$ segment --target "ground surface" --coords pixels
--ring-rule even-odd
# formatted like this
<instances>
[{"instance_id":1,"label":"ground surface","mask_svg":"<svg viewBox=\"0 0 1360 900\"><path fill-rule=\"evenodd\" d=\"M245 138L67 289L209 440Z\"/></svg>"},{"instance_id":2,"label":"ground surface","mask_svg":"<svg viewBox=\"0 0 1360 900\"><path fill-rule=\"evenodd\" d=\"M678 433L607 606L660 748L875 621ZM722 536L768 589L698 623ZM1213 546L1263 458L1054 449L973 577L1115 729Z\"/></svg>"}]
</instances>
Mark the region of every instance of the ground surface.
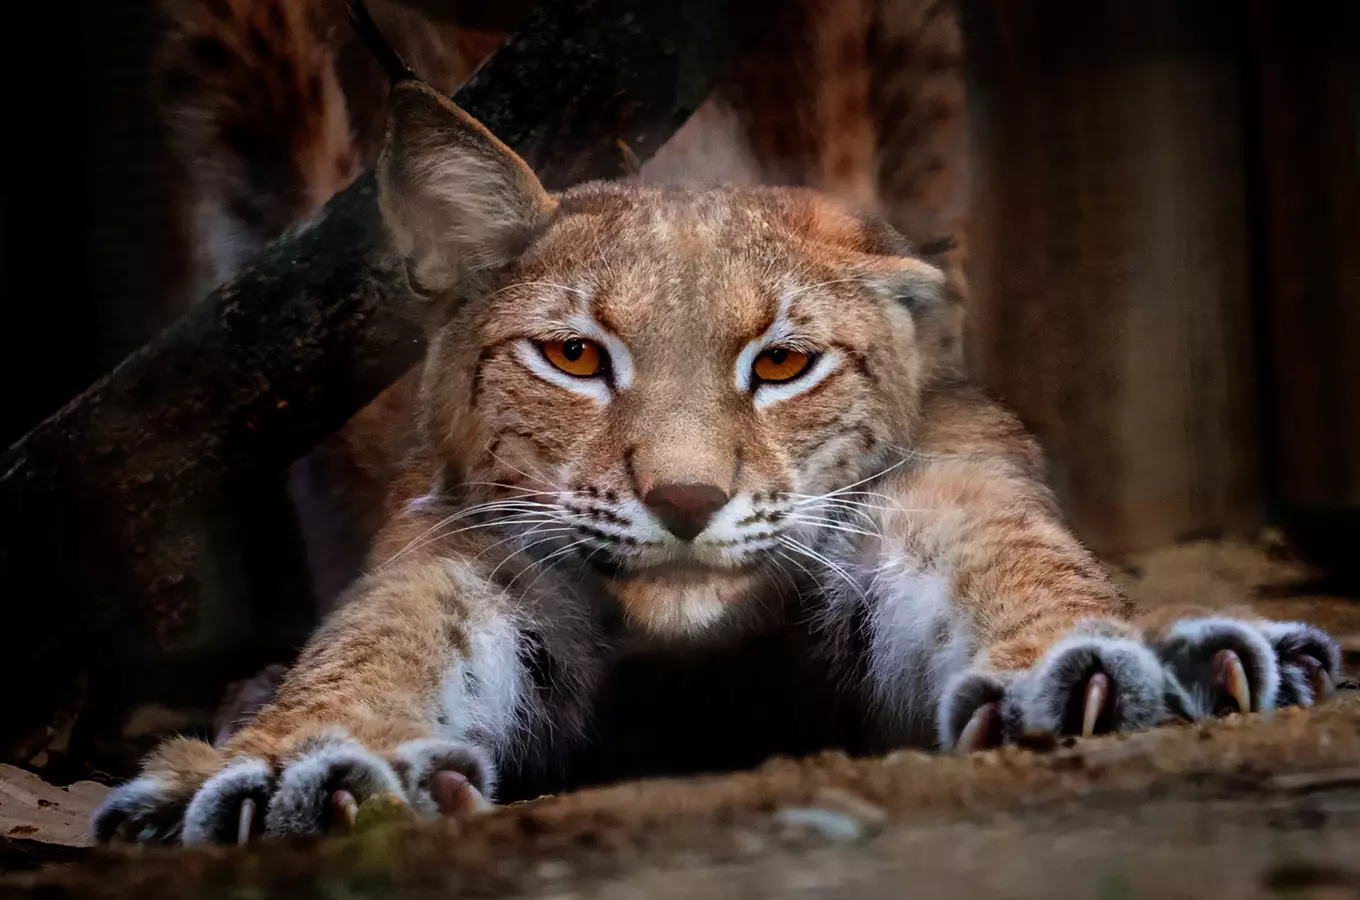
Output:
<instances>
[{"instance_id":1,"label":"ground surface","mask_svg":"<svg viewBox=\"0 0 1360 900\"><path fill-rule=\"evenodd\" d=\"M1267 721L1256 715L1030 750L1007 749L960 759L905 752L859 761L835 753L804 760L774 760L758 770L729 776L626 784L521 804L469 820L416 828L397 826L313 845L263 844L249 850L117 851L0 882L0 895L57 897L325 898L489 896L579 898L680 897L1076 897L1104 900L1138 897L1360 897L1360 691L1353 689L1360 632L1360 602L1341 598L1299 596L1294 587L1305 574L1254 547L1198 543L1128 561L1131 589L1146 605L1181 598L1250 598L1271 616L1308 619L1333 631L1348 649L1348 688L1316 709L1282 711Z\"/></svg>"}]
</instances>

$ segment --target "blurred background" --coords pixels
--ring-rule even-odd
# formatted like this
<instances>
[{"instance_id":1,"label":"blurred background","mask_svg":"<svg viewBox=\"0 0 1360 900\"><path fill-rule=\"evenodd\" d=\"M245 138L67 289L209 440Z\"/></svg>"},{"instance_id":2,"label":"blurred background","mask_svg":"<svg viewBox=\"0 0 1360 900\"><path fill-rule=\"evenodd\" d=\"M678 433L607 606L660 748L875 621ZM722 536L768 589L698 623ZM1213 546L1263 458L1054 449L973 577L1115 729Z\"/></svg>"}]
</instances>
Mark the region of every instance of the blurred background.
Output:
<instances>
[{"instance_id":1,"label":"blurred background","mask_svg":"<svg viewBox=\"0 0 1360 900\"><path fill-rule=\"evenodd\" d=\"M816 185L876 206L914 240L937 247L966 278L971 372L1035 429L1050 453L1054 482L1079 535L1109 559L1200 537L1238 537L1286 546L1321 565L1330 590L1356 593L1360 507L1360 4L1335 0L965 0L786 0L698 116L642 172L643 177L722 176ZM0 430L9 445L193 305L204 276L194 233L196 153L177 142L161 89L176 7L145 0L26 5L7 28L11 51L8 172L3 191L4 353L9 372ZM7 674L6 688L50 680L53 715L6 721L0 756L59 777L118 768L158 730L204 721L229 682L289 657L326 602L308 565L307 537L279 476L236 486L197 513L209 559L195 574L208 598L187 632L152 651L123 654L93 633L54 643L41 668ZM428 0L412 5L375 3L377 19L438 39L441 85L451 90L531 11L529 0ZM374 93L375 71L334 24L344 12L317 17L346 96ZM350 106L360 161L370 160L381 96ZM0 627L11 649L33 637ZM46 604L47 597L6 596L7 604ZM231 0L238 10L267 0Z\"/></svg>"}]
</instances>

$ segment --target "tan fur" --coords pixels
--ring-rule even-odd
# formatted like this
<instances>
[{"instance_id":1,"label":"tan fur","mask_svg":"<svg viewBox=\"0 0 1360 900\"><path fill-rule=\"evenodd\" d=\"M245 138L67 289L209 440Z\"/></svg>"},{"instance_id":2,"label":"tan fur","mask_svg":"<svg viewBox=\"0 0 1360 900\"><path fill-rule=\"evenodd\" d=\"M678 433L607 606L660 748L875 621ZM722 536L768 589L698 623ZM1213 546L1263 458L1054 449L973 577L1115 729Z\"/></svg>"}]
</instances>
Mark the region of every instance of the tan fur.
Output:
<instances>
[{"instance_id":1,"label":"tan fur","mask_svg":"<svg viewBox=\"0 0 1360 900\"><path fill-rule=\"evenodd\" d=\"M401 790L416 809L435 811L429 784L440 767L460 769L492 791L495 767L558 766L589 743L598 687L621 656L661 644L686 653L753 633L805 633L807 655L864 715L872 745L960 741L970 717L994 708L992 742L1081 727L1082 687L1099 672L1114 686L1104 728L1148 727L1169 713L1204 716L1220 706L1223 650L1239 654L1257 699L1307 702L1316 671L1336 671L1335 643L1305 626L1221 618L1131 623L1132 609L1107 572L1062 524L1035 444L1015 419L962 382L951 280L880 220L807 189L657 187L595 183L550 196L520 160L433 87L399 85L379 170L382 208L397 251L428 303L429 349L412 409L408 463L394 471L368 572L310 641L270 704L220 752L179 740L166 745L139 780L105 804L100 833L138 821L161 795L173 803L225 761L184 813L184 833L196 840L233 837L239 798L274 789L265 826L277 833L313 833L331 827L323 792ZM660 486L694 488L722 498L688 537L667 523L657 504ZM581 338L595 342L608 365L595 376L575 377L555 368L542 343ZM753 360L776 345L808 355L804 374L786 383L760 383Z\"/></svg>"},{"instance_id":2,"label":"tan fur","mask_svg":"<svg viewBox=\"0 0 1360 900\"><path fill-rule=\"evenodd\" d=\"M881 484L911 512L885 516L883 539L956 561L956 590L998 665L1019 668L1084 616L1123 614L1123 602L1104 572L1062 527L1038 473L1038 450L1016 423L977 397L951 388L935 389L923 410L920 397L938 373L901 299L913 296L926 308L945 305L940 274L898 250L882 227L812 193L789 189L691 190L589 185L550 200L531 184L520 187L526 209L553 216L513 272L485 301L465 307L433 335L419 419L429 438L445 490L461 482L505 484L509 489L469 489L472 498L537 488L545 473L571 468L571 489L644 496L657 482L715 483L740 492L829 490L865 475L865 464L891 446L917 446L924 460ZM461 643L456 624L467 598L456 595L439 562L468 542L432 542L385 575L371 576L311 644L272 710L232 745L237 751L264 752L262 733L291 735L337 721L381 746L409 738L437 678L438 661ZM763 417L753 416L731 382L727 361L767 326L776 313L780 281L806 293L795 313L855 361L824 388ZM634 387L606 412L537 378L506 352L511 341L561 320L576 298L552 285L586 286L592 317L626 340L637 363ZM608 588L641 627L685 631L689 619L673 610L678 592L730 605L769 589L768 579L716 569L615 581ZM406 130L435 133L440 109L463 115L436 92L409 87L409 106L390 147L389 173L438 148L402 137ZM407 191L443 199L452 215L468 217L469 204L440 187L397 178L385 182L384 209L404 216ZM792 464L799 449L853 436L860 441L798 485ZM456 164L448 169L449 188L500 195L494 216L519 216L503 187L465 180ZM376 562L423 532L427 517L398 514ZM509 152L495 144L444 147L480 160ZM380 695L396 716L370 718L360 699ZM417 479L396 507L431 488Z\"/></svg>"},{"instance_id":3,"label":"tan fur","mask_svg":"<svg viewBox=\"0 0 1360 900\"><path fill-rule=\"evenodd\" d=\"M1149 727L1169 714L1196 717L1217 712L1224 696L1225 650L1237 653L1258 703L1313 702L1320 673L1337 671L1335 642L1308 626L1243 618L1138 619L1110 576L1061 522L1036 444L1015 419L962 380L958 277L927 260L868 203L872 132L856 126L813 178L841 196L794 187L590 184L549 195L525 164L434 86L397 86L379 170L380 207L415 292L425 299L429 347L423 370L385 397L386 414L356 421L408 455L386 471L382 521L363 576L308 644L269 705L221 751L177 739L147 763L146 776L110 797L96 827L173 837L150 820L203 784L181 818L193 840L234 838L240 797L268 798L267 830L287 835L331 828L325 792L401 791L416 809L433 813L432 776L452 768L492 792L495 768L559 768L590 747L601 685L625 656L696 652L756 633L783 636L863 720L863 746L954 745L982 725L990 743L1082 728L1084 687L1100 673L1112 686L1101 729ZM812 69L845 66L844 94L813 116L827 132L837 106L862 123L875 72L855 51L885 16L930 35L940 9L910 0L864 1L842 8L849 27L816 32ZM951 23L916 77L942 116L959 98L945 72L957 59ZM570 376L549 360L547 342L592 340L608 364L596 376ZM808 369L787 383L760 383L753 361L777 346L807 355ZM677 488L717 500L690 534L667 522L663 500Z\"/></svg>"},{"instance_id":4,"label":"tan fur","mask_svg":"<svg viewBox=\"0 0 1360 900\"><path fill-rule=\"evenodd\" d=\"M495 175L467 181L462 164L492 171L514 157L467 119L461 129L474 143L438 146L421 137L451 133L439 116L464 116L434 90L407 87L384 165L383 208L394 221L399 248L416 257L443 232L448 259L479 271L507 265L458 246L459 227L413 238L408 223L483 222L493 215L526 234L549 216L509 281L435 331L417 418L432 449L389 504L398 511L436 483L456 492L458 482L506 484L503 489L467 488L470 500L538 489L545 473L571 468L571 489L642 497L657 483L714 483L736 493L830 490L866 475L865 465L897 445L945 456L884 483L911 509L926 506L944 511L936 519L909 514L884 520L884 538L959 560L956 577L961 600L972 609L984 640L996 635L998 665L1020 666L1083 616L1121 613L1121 601L1103 572L1061 525L1037 474L1037 448L1010 419L969 395L936 390L923 411L920 398L931 382L952 371L934 342L918 342L918 328L948 306L942 275L923 262L897 254L906 246L880 225L816 194L792 189L711 190L590 185L550 199L515 165L506 166L507 187L496 187ZM312 642L272 707L230 745L233 751L273 755L317 729L340 722L364 742L382 749L419 735L443 659L463 642L457 624L468 599L454 592L440 561L468 544L436 540L364 582ZM636 363L634 387L605 413L528 372L507 350L513 341L564 319L576 298L552 285L578 286L591 292L590 315L627 342ZM848 356L840 376L763 417L753 415L732 382L728 361L774 320L781 291L801 294L793 316ZM718 568L614 580L606 588L639 627L681 634L698 627L677 603L732 607L770 590L769 577ZM378 540L377 564L422 535L429 517L401 511ZM805 475L796 472L798 448L831 445L848 437L855 442ZM513 240L496 228L481 234L482 247ZM438 215L405 202L423 197L444 205ZM383 716L371 715L363 698L383 696ZM420 171L436 183L412 181L407 170ZM452 270L439 282L455 297ZM985 453L985 466L966 456Z\"/></svg>"},{"instance_id":5,"label":"tan fur","mask_svg":"<svg viewBox=\"0 0 1360 900\"><path fill-rule=\"evenodd\" d=\"M929 465L890 476L885 492L901 498L903 511L883 514L884 542L916 554L929 566L937 558L952 559L951 594L975 625L985 665L1004 670L1029 668L1052 645L1085 618L1125 618L1131 609L1102 566L1060 522L1053 498L1044 484L1039 448L1015 420L970 391L932 395L927 402L927 426L916 451L935 460Z\"/></svg>"},{"instance_id":6,"label":"tan fur","mask_svg":"<svg viewBox=\"0 0 1360 900\"><path fill-rule=\"evenodd\" d=\"M181 776L192 782L195 786L222 765L223 755L201 742L183 738L173 738L161 744L153 755L146 760L143 770L148 774L159 776Z\"/></svg>"},{"instance_id":7,"label":"tan fur","mask_svg":"<svg viewBox=\"0 0 1360 900\"><path fill-rule=\"evenodd\" d=\"M512 166L526 217L507 200L487 209L528 231L537 217L552 216L514 267L514 278L436 328L417 418L433 453L419 456L388 506L397 512L377 542L376 565L422 539L432 520L405 507L434 486L482 500L542 487L543 473L571 468L569 489L609 496L643 496L657 483L715 483L738 493L829 490L860 477L885 447L928 440L956 451L973 446L990 453L1037 454L1028 438L1006 419L998 432L989 406L961 405L939 426L923 420L919 398L927 381L941 376L932 344L917 345L918 327L905 303L921 304L920 323L947 304L939 271L897 252L903 245L874 221L861 219L814 193L790 189L710 190L590 185L551 200ZM455 592L440 562L470 546L461 538L428 542L394 568L369 577L312 642L273 707L232 743L231 750L273 756L326 725L343 723L351 734L379 749L419 736L442 661L464 641L456 625L469 598ZM518 338L564 319L574 295L544 288L557 285L587 285L593 318L626 340L637 365L634 386L607 414L528 372L506 349ZM733 384L727 361L772 322L783 291L803 294L793 313L848 356L841 376L767 417L753 416ZM717 567L610 581L605 587L638 627L680 637L703 630L682 606L736 607L771 590L769 577ZM903 497L936 492L935 501L996 504L1043 496L1030 471L981 472L970 463L954 476L947 468L917 467ZM436 92L412 87L382 172L401 172L405 153L509 153L494 142L439 148L403 137L404 129L435 131L439 109L463 116ZM383 207L392 217L407 214L407 190L440 198L456 216L477 208L447 191L461 189L508 197L493 181L466 182L458 165L447 167L448 187L395 178L385 181ZM980 605L1002 589L1022 590L1027 604L1060 560L1019 567L1005 583L969 594ZM1032 525L1056 550L1089 561L1043 505ZM818 447L852 437L855 442L801 478L794 470L798 447ZM979 526L1004 532L978 548L978 569L993 566L1016 522L1002 519ZM370 716L363 697L384 696L384 716ZM482 258L464 249L451 257L482 271ZM398 245L419 256L418 243L398 225ZM966 521L944 540L977 540ZM1093 565L1094 593L1112 589ZM482 236L487 246L507 239L495 228Z\"/></svg>"},{"instance_id":8,"label":"tan fur","mask_svg":"<svg viewBox=\"0 0 1360 900\"><path fill-rule=\"evenodd\" d=\"M363 603L349 604L336 612L294 667L295 675L284 682L274 704L262 711L253 727L242 732L228 744L228 751L274 758L286 754L296 742L339 723L369 748L387 750L406 740L425 736L428 730L420 724L429 717L448 650L464 642L459 604L430 604L427 599L452 595L459 584L446 569L414 564L387 573L382 580L363 589ZM336 709L348 710L342 721L336 718ZM372 698L382 698L375 709Z\"/></svg>"},{"instance_id":9,"label":"tan fur","mask_svg":"<svg viewBox=\"0 0 1360 900\"><path fill-rule=\"evenodd\" d=\"M761 38L719 91L642 172L648 180L791 184L818 188L862 210L880 212L912 241L962 243L962 74L957 23L951 6L923 0L797 0ZM190 300L232 276L277 236L307 226L327 200L376 159L387 110L386 78L353 34L339 0L162 0L166 27L154 75L168 136L188 180L183 213L195 250ZM374 537L373 504L365 500L398 459L378 435L396 422L379 403L295 468L290 478L318 599L324 609L354 577L354 549ZM370 0L369 6L385 38L425 81L447 95L493 50L502 36L434 19L394 0ZM957 250L948 260L956 279L962 257Z\"/></svg>"}]
</instances>

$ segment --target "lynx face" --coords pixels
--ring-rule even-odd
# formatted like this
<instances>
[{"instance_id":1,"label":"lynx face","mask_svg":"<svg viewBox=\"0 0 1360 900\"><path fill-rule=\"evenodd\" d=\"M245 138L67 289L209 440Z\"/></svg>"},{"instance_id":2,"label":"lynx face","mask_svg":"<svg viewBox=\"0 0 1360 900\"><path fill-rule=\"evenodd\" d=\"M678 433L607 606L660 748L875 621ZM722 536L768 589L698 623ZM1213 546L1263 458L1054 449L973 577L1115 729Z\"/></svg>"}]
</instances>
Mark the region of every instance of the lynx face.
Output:
<instances>
[{"instance_id":1,"label":"lynx face","mask_svg":"<svg viewBox=\"0 0 1360 900\"><path fill-rule=\"evenodd\" d=\"M902 253L899 239L877 222L859 220L809 192L769 189L688 190L592 184L551 199L526 177L527 169L487 136L475 149L465 137L443 145L424 137L419 163L402 159L400 134L387 161L384 205L400 239L405 226L411 271L455 294L468 283L467 270L450 278L443 260L481 259L479 287L434 332L426 376L427 427L444 454L448 473L541 559L574 553L607 576L628 613L648 628L669 632L701 630L728 617L774 568L814 559L819 532L855 527L842 502L830 496L899 461L910 442L922 372L931 361L930 313L943 305L941 272ZM410 211L448 200L454 184L438 178L439 167L459 173L459 208L432 229L429 213L414 223ZM459 218L486 213L497 204L518 205L522 228L507 227L503 216L482 230ZM501 234L504 258L488 245L449 247L457 235ZM433 93L419 99L446 107Z\"/></svg>"}]
</instances>

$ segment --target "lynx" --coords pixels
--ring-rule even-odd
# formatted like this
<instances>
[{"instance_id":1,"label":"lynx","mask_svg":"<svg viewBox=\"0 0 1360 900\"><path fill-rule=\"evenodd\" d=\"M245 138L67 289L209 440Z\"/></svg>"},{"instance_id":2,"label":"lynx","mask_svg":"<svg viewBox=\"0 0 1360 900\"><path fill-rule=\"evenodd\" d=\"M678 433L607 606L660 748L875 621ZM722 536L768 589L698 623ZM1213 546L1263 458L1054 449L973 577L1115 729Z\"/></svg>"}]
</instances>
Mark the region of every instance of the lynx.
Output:
<instances>
[{"instance_id":1,"label":"lynx","mask_svg":"<svg viewBox=\"0 0 1360 900\"><path fill-rule=\"evenodd\" d=\"M877 212L919 246L948 248L937 259L957 269L963 258L964 166L962 45L952 5L931 0L790 0L676 135L640 166L643 180L810 186ZM347 20L346 4L337 0L158 0L163 28L152 78L166 137L185 182L178 194L194 260L185 264L193 280L178 297L184 306L248 266L270 240L307 229L328 199L377 161L387 116L388 78ZM326 611L354 578L381 521L374 503L397 461L390 446L387 407L401 404L384 398L290 469L288 486L306 551L313 596L302 605ZM440 4L366 0L382 38L424 80L448 95L491 53L526 2Z\"/></svg>"},{"instance_id":2,"label":"lynx","mask_svg":"<svg viewBox=\"0 0 1360 900\"><path fill-rule=\"evenodd\" d=\"M1208 610L1161 622L1140 618L1100 564L1063 525L1043 481L1040 451L1014 418L967 385L959 373L959 321L949 279L887 226L806 189L661 187L598 182L549 195L525 163L433 87L411 81L396 86L379 170L382 214L428 322L429 347L414 405L410 460L390 487L389 512L366 573L312 638L268 705L221 749L187 737L168 740L95 814L95 835L187 844L343 830L366 797L394 793L422 816L445 814L497 800L500 772L555 768L605 749L593 724L601 686L625 656L704 653L753 634L781 634L875 747L913 745L968 752L1044 734L1089 735L1320 700L1338 674L1339 646L1313 627ZM823 720L809 698L808 722Z\"/></svg>"}]
</instances>

